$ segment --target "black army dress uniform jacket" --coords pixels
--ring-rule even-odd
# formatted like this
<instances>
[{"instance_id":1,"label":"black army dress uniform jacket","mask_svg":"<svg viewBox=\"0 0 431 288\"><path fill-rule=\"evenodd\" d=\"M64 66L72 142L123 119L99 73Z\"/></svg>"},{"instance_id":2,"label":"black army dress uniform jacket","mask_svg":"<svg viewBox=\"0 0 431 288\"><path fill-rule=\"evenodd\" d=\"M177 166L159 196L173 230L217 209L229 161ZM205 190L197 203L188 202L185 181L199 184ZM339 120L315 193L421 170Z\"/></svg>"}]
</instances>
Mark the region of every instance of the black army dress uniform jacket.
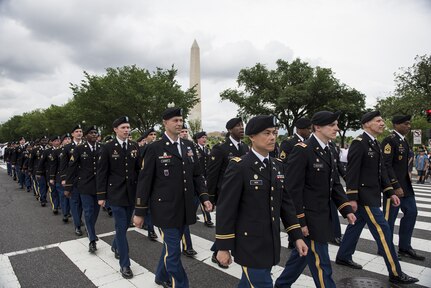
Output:
<instances>
[{"instance_id":1,"label":"black army dress uniform jacket","mask_svg":"<svg viewBox=\"0 0 431 288\"><path fill-rule=\"evenodd\" d=\"M53 147L46 146L48 147L44 150L43 151L37 166L36 175L41 176L48 177L50 172L50 166L51 162L53 159L53 154L54 150ZM47 181L50 179L44 179Z\"/></svg>"},{"instance_id":2,"label":"black army dress uniform jacket","mask_svg":"<svg viewBox=\"0 0 431 288\"><path fill-rule=\"evenodd\" d=\"M135 202L137 180L141 162L141 158L139 156L139 148L136 142L130 141L127 142L127 148L125 152L117 139L115 139L101 147L97 167L96 183L97 187L97 196L98 200L108 200L110 205L119 206L133 206Z\"/></svg>"},{"instance_id":3,"label":"black army dress uniform jacket","mask_svg":"<svg viewBox=\"0 0 431 288\"><path fill-rule=\"evenodd\" d=\"M381 151L380 145L377 141L373 141L365 131L362 135L354 139L349 149L346 182L347 193L349 200L354 200L363 206L380 207L381 205L381 192L385 192L389 198L394 193L385 168L383 164L383 157Z\"/></svg>"},{"instance_id":4,"label":"black army dress uniform jacket","mask_svg":"<svg viewBox=\"0 0 431 288\"><path fill-rule=\"evenodd\" d=\"M243 143L240 144L240 149L236 148L232 142L229 137L226 137L225 142L216 145L212 148L208 165L207 178L208 192L214 204L217 200L218 194L222 186L223 178L225 172L230 160L235 157L240 157L247 153L249 149L247 145Z\"/></svg>"},{"instance_id":5,"label":"black army dress uniform jacket","mask_svg":"<svg viewBox=\"0 0 431 288\"><path fill-rule=\"evenodd\" d=\"M77 187L80 194L85 194L96 195L96 185L97 163L99 157L99 153L101 149L101 144L97 142L92 150L90 143L86 143L77 146L74 150L70 158L66 174L66 178L65 191L71 191L74 183L77 181Z\"/></svg>"},{"instance_id":6,"label":"black army dress uniform jacket","mask_svg":"<svg viewBox=\"0 0 431 288\"><path fill-rule=\"evenodd\" d=\"M59 167L60 177L61 181L66 180L66 176L67 170L69 163L70 158L76 146L80 145L84 142L82 141L77 145L73 140L72 142L64 146L62 151L58 160L59 162Z\"/></svg>"},{"instance_id":7,"label":"black army dress uniform jacket","mask_svg":"<svg viewBox=\"0 0 431 288\"><path fill-rule=\"evenodd\" d=\"M406 140L401 138L395 131L391 134L382 141L383 153L383 157L386 170L387 171L391 186L395 189L402 188L404 192L404 196L413 196L414 192L408 172L409 146Z\"/></svg>"},{"instance_id":8,"label":"black army dress uniform jacket","mask_svg":"<svg viewBox=\"0 0 431 288\"><path fill-rule=\"evenodd\" d=\"M135 215L140 216L145 216L148 208L150 207L152 216L153 224L161 228L179 228L185 225L190 225L196 223L196 210L197 208L193 199L197 195L202 203L210 199L204 181L193 142L180 138L182 155L179 155L177 144L172 144L168 137L164 134L161 139L147 146L139 177L135 211Z\"/></svg>"},{"instance_id":9,"label":"black army dress uniform jacket","mask_svg":"<svg viewBox=\"0 0 431 288\"><path fill-rule=\"evenodd\" d=\"M195 144L196 149L198 158L202 173L206 180L207 174L207 169L210 156L210 153L208 148L204 146L204 148L202 148L198 145L200 144Z\"/></svg>"},{"instance_id":10,"label":"black army dress uniform jacket","mask_svg":"<svg viewBox=\"0 0 431 288\"><path fill-rule=\"evenodd\" d=\"M52 158L53 156L52 162L51 160L50 165L49 180L54 180L55 182L56 183L61 184L61 175L60 166L61 158L62 158L64 154L65 149L63 146L53 151Z\"/></svg>"},{"instance_id":11,"label":"black army dress uniform jacket","mask_svg":"<svg viewBox=\"0 0 431 288\"><path fill-rule=\"evenodd\" d=\"M236 263L248 267L263 269L272 267L280 261L280 216L287 231L294 240L302 238L302 233L295 212L295 207L285 186L285 180L282 162L270 156L267 168L252 151L240 158L233 158L230 162L225 174L217 208L216 245L219 250L231 250Z\"/></svg>"},{"instance_id":12,"label":"black army dress uniform jacket","mask_svg":"<svg viewBox=\"0 0 431 288\"><path fill-rule=\"evenodd\" d=\"M291 169L287 169L286 175L287 179L287 188L294 201L296 209L297 216L301 225L308 227L310 239L318 242L325 243L334 239L330 207L330 202L332 198L341 214L345 217L350 213L354 213L348 200L346 194L340 182L333 153L324 152L314 135L302 143L297 143L289 156L287 167L294 167Z\"/></svg>"},{"instance_id":13,"label":"black army dress uniform jacket","mask_svg":"<svg viewBox=\"0 0 431 288\"><path fill-rule=\"evenodd\" d=\"M282 141L280 145L280 159L284 162L282 163L287 163L288 157L289 155L292 151L295 145L302 142L302 141L298 136L296 133L292 136L288 138L290 139L284 140Z\"/></svg>"}]
</instances>

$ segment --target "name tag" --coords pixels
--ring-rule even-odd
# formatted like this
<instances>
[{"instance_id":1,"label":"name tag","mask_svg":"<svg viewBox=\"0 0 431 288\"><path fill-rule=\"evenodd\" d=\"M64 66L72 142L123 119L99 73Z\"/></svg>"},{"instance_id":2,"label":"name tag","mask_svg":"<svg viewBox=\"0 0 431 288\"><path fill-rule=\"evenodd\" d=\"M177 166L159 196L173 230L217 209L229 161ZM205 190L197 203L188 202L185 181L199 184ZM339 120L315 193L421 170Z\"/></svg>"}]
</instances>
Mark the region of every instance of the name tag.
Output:
<instances>
[{"instance_id":1,"label":"name tag","mask_svg":"<svg viewBox=\"0 0 431 288\"><path fill-rule=\"evenodd\" d=\"M283 174L279 174L275 177L278 179L284 179L285 178Z\"/></svg>"},{"instance_id":2,"label":"name tag","mask_svg":"<svg viewBox=\"0 0 431 288\"><path fill-rule=\"evenodd\" d=\"M263 185L263 180L250 180L250 185L254 186L257 185Z\"/></svg>"},{"instance_id":3,"label":"name tag","mask_svg":"<svg viewBox=\"0 0 431 288\"><path fill-rule=\"evenodd\" d=\"M160 162L164 164L167 164L171 162L171 159L167 158L165 159L161 159Z\"/></svg>"},{"instance_id":4,"label":"name tag","mask_svg":"<svg viewBox=\"0 0 431 288\"><path fill-rule=\"evenodd\" d=\"M317 169L321 169L324 168L324 164L322 163L313 163L313 168Z\"/></svg>"}]
</instances>

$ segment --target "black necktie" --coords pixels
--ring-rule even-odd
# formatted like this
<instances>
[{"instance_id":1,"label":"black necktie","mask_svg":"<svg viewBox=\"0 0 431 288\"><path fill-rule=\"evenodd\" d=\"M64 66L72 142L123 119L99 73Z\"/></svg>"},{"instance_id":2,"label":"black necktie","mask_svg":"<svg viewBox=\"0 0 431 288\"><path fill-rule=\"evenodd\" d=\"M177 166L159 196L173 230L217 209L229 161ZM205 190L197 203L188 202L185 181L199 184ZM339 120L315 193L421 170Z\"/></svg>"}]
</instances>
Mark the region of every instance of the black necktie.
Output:
<instances>
[{"instance_id":1,"label":"black necktie","mask_svg":"<svg viewBox=\"0 0 431 288\"><path fill-rule=\"evenodd\" d=\"M263 163L264 163L266 168L269 168L269 162L268 158L264 158Z\"/></svg>"},{"instance_id":2,"label":"black necktie","mask_svg":"<svg viewBox=\"0 0 431 288\"><path fill-rule=\"evenodd\" d=\"M126 152L127 152L127 146L126 142L123 142L122 147L123 151Z\"/></svg>"}]
</instances>

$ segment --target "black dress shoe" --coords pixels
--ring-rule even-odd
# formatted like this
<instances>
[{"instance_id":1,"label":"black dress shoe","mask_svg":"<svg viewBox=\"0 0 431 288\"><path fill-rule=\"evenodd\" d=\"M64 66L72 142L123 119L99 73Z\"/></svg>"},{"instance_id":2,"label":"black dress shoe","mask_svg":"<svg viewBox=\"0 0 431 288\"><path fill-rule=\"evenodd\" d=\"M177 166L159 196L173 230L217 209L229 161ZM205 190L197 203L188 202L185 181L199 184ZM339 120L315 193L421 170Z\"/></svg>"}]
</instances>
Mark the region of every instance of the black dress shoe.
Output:
<instances>
[{"instance_id":1,"label":"black dress shoe","mask_svg":"<svg viewBox=\"0 0 431 288\"><path fill-rule=\"evenodd\" d=\"M398 284L410 284L418 282L419 280L416 278L409 276L406 274L402 272L401 275L397 276L390 276L389 279L390 282Z\"/></svg>"},{"instance_id":2,"label":"black dress shoe","mask_svg":"<svg viewBox=\"0 0 431 288\"><path fill-rule=\"evenodd\" d=\"M53 209L53 214L56 215L58 214L58 209Z\"/></svg>"},{"instance_id":3,"label":"black dress shoe","mask_svg":"<svg viewBox=\"0 0 431 288\"><path fill-rule=\"evenodd\" d=\"M99 237L97 235L95 238L95 241L99 241Z\"/></svg>"},{"instance_id":4,"label":"black dress shoe","mask_svg":"<svg viewBox=\"0 0 431 288\"><path fill-rule=\"evenodd\" d=\"M156 279L155 282L157 285L160 285L165 288L171 288L172 286L170 282L161 281Z\"/></svg>"},{"instance_id":5,"label":"black dress shoe","mask_svg":"<svg viewBox=\"0 0 431 288\"><path fill-rule=\"evenodd\" d=\"M184 249L182 253L186 256L192 258L196 255L198 254L193 248L191 249L185 250Z\"/></svg>"},{"instance_id":6,"label":"black dress shoe","mask_svg":"<svg viewBox=\"0 0 431 288\"><path fill-rule=\"evenodd\" d=\"M81 228L75 228L75 235L78 236L82 236L83 234Z\"/></svg>"},{"instance_id":7,"label":"black dress shoe","mask_svg":"<svg viewBox=\"0 0 431 288\"><path fill-rule=\"evenodd\" d=\"M215 263L221 268L226 269L230 267L221 264L218 260L216 256L217 254L217 252L214 252L212 256L212 259L211 259L213 263Z\"/></svg>"},{"instance_id":8,"label":"black dress shoe","mask_svg":"<svg viewBox=\"0 0 431 288\"><path fill-rule=\"evenodd\" d=\"M68 223L68 217L67 216L63 216L62 220L64 223Z\"/></svg>"},{"instance_id":9,"label":"black dress shoe","mask_svg":"<svg viewBox=\"0 0 431 288\"><path fill-rule=\"evenodd\" d=\"M112 216L112 209L111 208L107 208L107 212L110 217Z\"/></svg>"},{"instance_id":10,"label":"black dress shoe","mask_svg":"<svg viewBox=\"0 0 431 288\"><path fill-rule=\"evenodd\" d=\"M337 258L336 260L336 264L346 266L355 269L362 269L362 265L361 265L357 263L352 260L345 260Z\"/></svg>"},{"instance_id":11,"label":"black dress shoe","mask_svg":"<svg viewBox=\"0 0 431 288\"><path fill-rule=\"evenodd\" d=\"M157 234L153 231L149 231L148 234L149 239L153 241L156 241L157 237L158 238Z\"/></svg>"},{"instance_id":12,"label":"black dress shoe","mask_svg":"<svg viewBox=\"0 0 431 288\"><path fill-rule=\"evenodd\" d=\"M416 260L424 261L425 259L425 257L421 255L418 255L414 249L413 248L409 248L411 249L405 250L399 249L398 253L401 255L409 257Z\"/></svg>"},{"instance_id":13,"label":"black dress shoe","mask_svg":"<svg viewBox=\"0 0 431 288\"><path fill-rule=\"evenodd\" d=\"M204 225L205 223L205 226L210 227L214 227L214 223L210 220L206 221L205 221Z\"/></svg>"},{"instance_id":14,"label":"black dress shoe","mask_svg":"<svg viewBox=\"0 0 431 288\"><path fill-rule=\"evenodd\" d=\"M121 274L123 278L129 279L133 277L133 273L131 269L129 268L131 267L122 267L120 270Z\"/></svg>"},{"instance_id":15,"label":"black dress shoe","mask_svg":"<svg viewBox=\"0 0 431 288\"><path fill-rule=\"evenodd\" d=\"M91 241L89 244L89 252L94 254L96 252L97 248L96 243L95 241Z\"/></svg>"},{"instance_id":16,"label":"black dress shoe","mask_svg":"<svg viewBox=\"0 0 431 288\"><path fill-rule=\"evenodd\" d=\"M148 225L144 224L142 227L143 230L147 230L148 232Z\"/></svg>"},{"instance_id":17,"label":"black dress shoe","mask_svg":"<svg viewBox=\"0 0 431 288\"><path fill-rule=\"evenodd\" d=\"M115 259L119 259L120 257L118 250L114 249L111 245L111 250L114 254Z\"/></svg>"},{"instance_id":18,"label":"black dress shoe","mask_svg":"<svg viewBox=\"0 0 431 288\"><path fill-rule=\"evenodd\" d=\"M41 202L41 206L44 207L46 206L46 202Z\"/></svg>"}]
</instances>

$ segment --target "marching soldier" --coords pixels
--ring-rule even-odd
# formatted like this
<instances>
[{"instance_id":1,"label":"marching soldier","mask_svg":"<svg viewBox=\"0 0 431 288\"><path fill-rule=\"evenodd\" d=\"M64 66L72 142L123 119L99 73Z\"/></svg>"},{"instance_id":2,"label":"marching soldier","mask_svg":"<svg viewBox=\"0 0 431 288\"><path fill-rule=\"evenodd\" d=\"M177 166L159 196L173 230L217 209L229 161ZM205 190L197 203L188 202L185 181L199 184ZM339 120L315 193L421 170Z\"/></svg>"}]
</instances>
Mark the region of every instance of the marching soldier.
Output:
<instances>
[{"instance_id":1,"label":"marching soldier","mask_svg":"<svg viewBox=\"0 0 431 288\"><path fill-rule=\"evenodd\" d=\"M379 135L384 131L384 121L380 115L380 111L373 111L362 115L361 122L365 133L353 140L349 150L346 180L347 194L351 204L356 213L357 219L355 225L349 224L346 230L340 247L337 254L336 263L356 269L362 269L362 266L356 263L352 260L352 256L355 251L357 243L363 228L366 223L383 256L389 273L389 281L394 283L403 284L415 283L419 280L409 276L402 272L400 265L392 240L392 233L388 223L385 219L383 213L380 209L381 203L381 192L386 193L388 198L390 198L394 206L399 206L400 202L399 198L395 194L389 181L383 161L383 157L379 143L376 138Z\"/></svg>"},{"instance_id":2,"label":"marching soldier","mask_svg":"<svg viewBox=\"0 0 431 288\"><path fill-rule=\"evenodd\" d=\"M210 155L207 172L207 178L208 192L213 203L216 205L218 195L222 186L224 174L228 165L229 161L235 157L240 157L246 154L249 150L248 146L240 141L244 135L244 126L241 118L236 117L231 119L226 123L226 127L228 134L224 142L213 146ZM217 252L216 241L210 249L213 251L212 262L217 263L219 267L226 269L228 266L221 264L217 259Z\"/></svg>"},{"instance_id":3,"label":"marching soldier","mask_svg":"<svg viewBox=\"0 0 431 288\"><path fill-rule=\"evenodd\" d=\"M275 287L290 287L297 279L308 264L316 287L336 287L332 277L332 270L328 250L327 242L333 240L333 234L330 203L333 198L341 214L348 219L349 223L353 224L356 219L351 206L341 185L334 160L334 156L328 146L329 141L335 139L338 131L338 122L339 112L320 111L314 114L311 121L314 133L305 142L297 143L289 155L287 163L287 189L294 201L297 214L305 241L311 252L305 257L301 257L297 250L293 250L283 272L275 283Z\"/></svg>"},{"instance_id":4,"label":"marching soldier","mask_svg":"<svg viewBox=\"0 0 431 288\"><path fill-rule=\"evenodd\" d=\"M287 163L288 157L289 155L292 151L294 146L298 143L303 142L310 137L311 131L311 121L307 118L300 118L295 122L296 131L293 136L286 140L282 141L281 145L280 146L280 159L283 160L283 163Z\"/></svg>"},{"instance_id":5,"label":"marching soldier","mask_svg":"<svg viewBox=\"0 0 431 288\"><path fill-rule=\"evenodd\" d=\"M145 154L145 152L149 144L153 143L156 139L156 135L157 135L154 129L150 128L144 132L142 136L138 139L138 143L142 143L139 147L140 155L141 159L143 159ZM148 232L148 238L153 241L155 241L158 237L154 230L154 226L152 222L151 212L149 208L144 218L144 223L143 228L147 230Z\"/></svg>"},{"instance_id":6,"label":"marching soldier","mask_svg":"<svg viewBox=\"0 0 431 288\"><path fill-rule=\"evenodd\" d=\"M50 148L48 144L49 140L47 136L43 136L40 140L40 145L35 154L33 165L33 172L35 176L37 183L38 197L42 207L45 207L47 202L47 185L46 176L45 171L46 173L46 168L45 164L48 162L44 160L47 158L47 153L46 151Z\"/></svg>"},{"instance_id":7,"label":"marching soldier","mask_svg":"<svg viewBox=\"0 0 431 288\"><path fill-rule=\"evenodd\" d=\"M77 189L79 193L84 213L84 217L89 240L89 253L95 253L97 249L96 242L96 237L95 226L98 216L100 207L98 204L96 193L96 176L98 156L101 146L101 144L96 142L98 137L98 130L96 126L92 126L86 129L85 134L87 142L75 148L69 161L66 177L65 191L72 192L74 182L77 181Z\"/></svg>"},{"instance_id":8,"label":"marching soldier","mask_svg":"<svg viewBox=\"0 0 431 288\"><path fill-rule=\"evenodd\" d=\"M58 193L61 208L63 215L62 222L67 223L70 216L70 199L64 195L64 188L61 183L60 166L60 159L62 158L64 151L64 147L71 143L71 137L70 133L65 133L61 138L61 146L57 149L53 151L52 156L53 158L50 164L50 177L49 181L51 185L55 186L56 190Z\"/></svg>"},{"instance_id":9,"label":"marching soldier","mask_svg":"<svg viewBox=\"0 0 431 288\"><path fill-rule=\"evenodd\" d=\"M384 203L383 209L385 217L389 224L392 234L394 233L394 225L400 208L404 215L401 219L399 229L399 238L398 251L399 255L411 257L412 259L424 261L425 257L419 254L411 247L411 240L417 216L417 210L415 197L408 171L408 155L410 149L405 137L410 131L411 125L411 115L401 115L393 117L392 121L394 129L393 133L383 140L382 145L384 151L383 155L384 161L392 187L394 188L394 192L400 200L400 206L396 207L389 204L391 199L384 195L383 203Z\"/></svg>"},{"instance_id":10,"label":"marching soldier","mask_svg":"<svg viewBox=\"0 0 431 288\"><path fill-rule=\"evenodd\" d=\"M12 166L15 170L16 175L20 189L23 189L24 187L25 176L23 172L21 170L22 159L25 148L24 146L26 142L24 137L20 137L19 140L19 144L14 150L11 157L11 162Z\"/></svg>"},{"instance_id":11,"label":"marching soldier","mask_svg":"<svg viewBox=\"0 0 431 288\"><path fill-rule=\"evenodd\" d=\"M281 242L280 237L280 217L286 230L292 238L296 240L298 252L301 256L306 256L308 248L302 239L301 228L295 213L295 207L285 186L284 170L281 161L269 156L269 152L274 150L276 134L275 129L276 121L274 116L260 116L251 118L246 127L246 133L250 138L252 145L251 152L241 157L232 158L226 171L217 204L216 244L218 249L217 259L222 265L227 266L232 262L230 252L231 250L235 260L242 268L242 276L238 287L273 287L273 282L271 276L271 268L280 261Z\"/></svg>"},{"instance_id":12,"label":"marching soldier","mask_svg":"<svg viewBox=\"0 0 431 288\"><path fill-rule=\"evenodd\" d=\"M12 176L12 166L10 160L12 148L12 144L10 141L7 145L6 150L5 148L4 161L6 162L7 168L7 174L10 176Z\"/></svg>"},{"instance_id":13,"label":"marching soldier","mask_svg":"<svg viewBox=\"0 0 431 288\"><path fill-rule=\"evenodd\" d=\"M133 273L130 267L130 262L127 236L127 232L132 216L135 201L137 180L140 167L139 149L137 143L130 141L128 138L130 131L129 119L126 115L117 119L113 123L113 129L116 135L115 139L102 147L99 156L99 160L97 164L97 176L96 180L97 186L97 194L98 204L103 207L108 200L114 216L116 234L111 249L114 253L115 257L119 259L121 276L127 279L133 277Z\"/></svg>"},{"instance_id":14,"label":"marching soldier","mask_svg":"<svg viewBox=\"0 0 431 288\"><path fill-rule=\"evenodd\" d=\"M31 177L28 170L29 165L29 161L31 153L33 147L33 143L31 142L30 142L26 144L23 153L22 161L20 165L21 165L21 169L23 174L24 174L24 182L27 192L30 192L31 190Z\"/></svg>"},{"instance_id":15,"label":"marching soldier","mask_svg":"<svg viewBox=\"0 0 431 288\"><path fill-rule=\"evenodd\" d=\"M196 223L196 206L194 200L195 195L199 195L199 200L204 204L207 211L211 210L212 206L208 196L195 149L191 141L179 138L183 122L182 109L178 108L168 108L162 115L165 132L161 139L148 146L139 176L134 222L137 227L142 226L148 207L150 207L154 223L160 230L164 244L158 266L156 270L155 282L164 287L189 287L188 279L181 262L181 253L180 244L185 225L190 225Z\"/></svg>"},{"instance_id":16,"label":"marching soldier","mask_svg":"<svg viewBox=\"0 0 431 288\"><path fill-rule=\"evenodd\" d=\"M28 166L28 171L31 177L32 182L33 186L33 192L36 199L37 200L41 199L40 198L40 190L38 181L36 175L38 164L42 155L43 151L41 148L42 146L46 145L47 141L46 136L45 136L40 139L36 139L34 145L34 146L30 155ZM40 143L44 143L43 145Z\"/></svg>"},{"instance_id":17,"label":"marching soldier","mask_svg":"<svg viewBox=\"0 0 431 288\"><path fill-rule=\"evenodd\" d=\"M51 168L53 164L54 160L54 154L56 154L56 151L60 149L61 142L61 136L56 136L51 139L52 147L47 151L49 151L46 169L46 177L51 204L52 206L53 212L56 216L58 214L58 210L61 204L60 203L60 196L55 184L50 181L51 175Z\"/></svg>"},{"instance_id":18,"label":"marching soldier","mask_svg":"<svg viewBox=\"0 0 431 288\"><path fill-rule=\"evenodd\" d=\"M210 151L206 145L207 139L207 135L205 131L201 131L203 132L197 132L193 137L195 144L202 173L206 181L207 175L207 167L209 160ZM204 220L204 224L208 227L213 227L214 223L212 222L210 213L206 211L202 204L200 206Z\"/></svg>"},{"instance_id":19,"label":"marching soldier","mask_svg":"<svg viewBox=\"0 0 431 288\"><path fill-rule=\"evenodd\" d=\"M71 131L72 140L71 143L66 145L60 156L60 165L59 169L60 171L61 185L64 187L66 183L66 174L70 159L71 156L74 150L77 146L82 144L82 138L83 134L81 125L77 124ZM82 205L78 189L77 191L76 182L71 191L64 191L65 197L69 198L70 207L72 215L74 226L76 236L82 236L83 234L81 229L82 217Z\"/></svg>"}]
</instances>

